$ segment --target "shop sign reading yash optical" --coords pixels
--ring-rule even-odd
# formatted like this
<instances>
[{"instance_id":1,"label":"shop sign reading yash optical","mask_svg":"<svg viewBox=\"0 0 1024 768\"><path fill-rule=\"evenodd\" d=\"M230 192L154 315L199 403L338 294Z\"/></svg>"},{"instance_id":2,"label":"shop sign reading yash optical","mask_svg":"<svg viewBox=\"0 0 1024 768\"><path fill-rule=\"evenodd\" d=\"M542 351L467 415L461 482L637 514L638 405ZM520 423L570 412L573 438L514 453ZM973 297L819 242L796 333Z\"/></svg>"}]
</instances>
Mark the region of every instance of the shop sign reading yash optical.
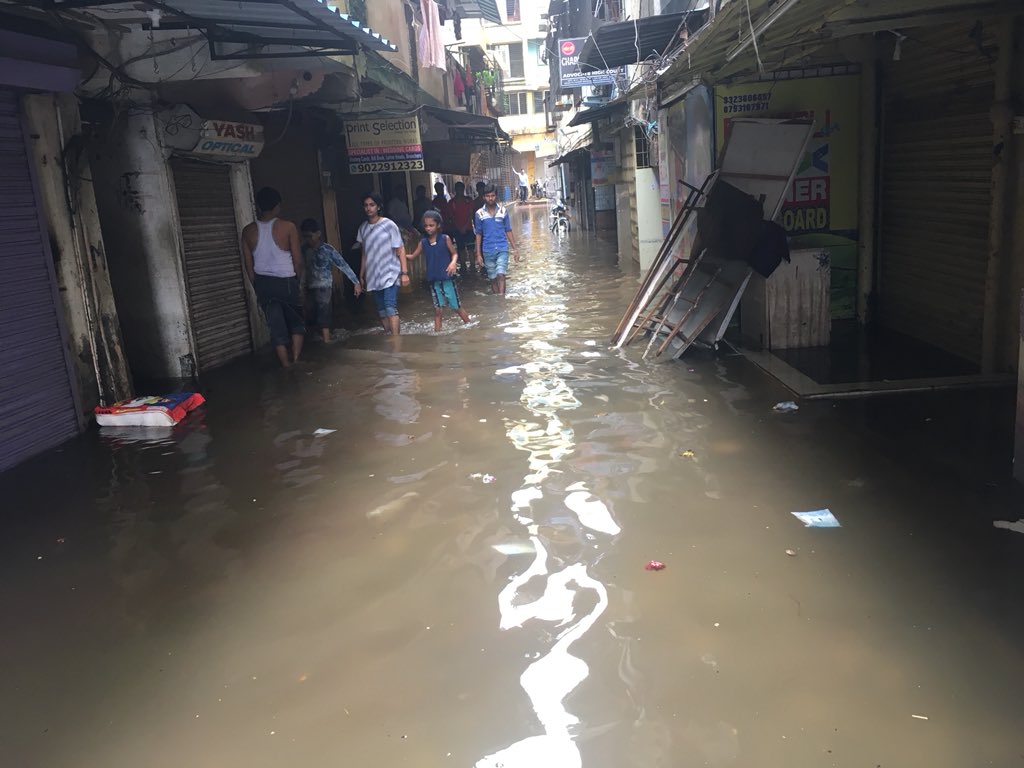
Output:
<instances>
[{"instance_id":1,"label":"shop sign reading yash optical","mask_svg":"<svg viewBox=\"0 0 1024 768\"><path fill-rule=\"evenodd\" d=\"M212 120L204 120L200 132L200 140L191 153L224 159L241 160L250 159L258 157L264 145L264 134L262 126L251 124Z\"/></svg>"},{"instance_id":2,"label":"shop sign reading yash optical","mask_svg":"<svg viewBox=\"0 0 1024 768\"><path fill-rule=\"evenodd\" d=\"M387 117L346 121L345 128L350 174L367 174L381 172L410 171L424 171L423 149L418 115Z\"/></svg>"}]
</instances>

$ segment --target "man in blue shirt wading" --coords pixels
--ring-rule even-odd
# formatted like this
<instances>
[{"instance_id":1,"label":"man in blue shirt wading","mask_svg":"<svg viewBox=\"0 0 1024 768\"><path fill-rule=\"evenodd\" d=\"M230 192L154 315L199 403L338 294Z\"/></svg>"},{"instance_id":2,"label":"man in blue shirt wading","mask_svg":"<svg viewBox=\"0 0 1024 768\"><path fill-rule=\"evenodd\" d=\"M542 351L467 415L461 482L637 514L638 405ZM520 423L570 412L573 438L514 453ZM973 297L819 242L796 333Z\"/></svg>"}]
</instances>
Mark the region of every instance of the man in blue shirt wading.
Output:
<instances>
[{"instance_id":1,"label":"man in blue shirt wading","mask_svg":"<svg viewBox=\"0 0 1024 768\"><path fill-rule=\"evenodd\" d=\"M511 231L511 223L506 207L497 203L496 191L493 185L485 188L483 193L484 205L474 214L474 229L476 236L477 265L486 267L487 273L492 282L492 293L504 296L510 246L514 250L516 263L520 262L520 254Z\"/></svg>"}]
</instances>

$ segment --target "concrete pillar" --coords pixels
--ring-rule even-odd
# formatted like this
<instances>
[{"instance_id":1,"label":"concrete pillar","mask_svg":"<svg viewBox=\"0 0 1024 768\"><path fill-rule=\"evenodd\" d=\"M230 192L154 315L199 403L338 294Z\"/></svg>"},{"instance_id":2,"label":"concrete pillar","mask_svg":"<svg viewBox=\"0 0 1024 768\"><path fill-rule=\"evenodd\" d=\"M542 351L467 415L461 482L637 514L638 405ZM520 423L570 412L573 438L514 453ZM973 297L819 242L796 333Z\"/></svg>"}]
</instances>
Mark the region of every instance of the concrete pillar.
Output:
<instances>
[{"instance_id":1,"label":"concrete pillar","mask_svg":"<svg viewBox=\"0 0 1024 768\"><path fill-rule=\"evenodd\" d=\"M250 162L230 164L230 177L239 243L241 243L241 230L255 219L255 205ZM269 328L260 309L253 285L250 283L243 264L243 279L247 302L250 329L254 350L270 345ZM239 244L238 259L242 261L241 248Z\"/></svg>"},{"instance_id":2,"label":"concrete pillar","mask_svg":"<svg viewBox=\"0 0 1024 768\"><path fill-rule=\"evenodd\" d=\"M1012 137L1011 122L1013 111L1011 100L1015 24L1009 19L997 29L998 57L995 64L995 91L991 114L993 126L993 164L991 184L992 197L989 225L989 251L987 260L982 338L982 374L995 371L998 339L998 316L1000 301L1000 287L1003 280L1003 263L1007 241L1006 205Z\"/></svg>"},{"instance_id":3,"label":"concrete pillar","mask_svg":"<svg viewBox=\"0 0 1024 768\"><path fill-rule=\"evenodd\" d=\"M639 259L641 272L646 272L653 263L664 239L662 232L660 191L657 177L653 168L636 168L636 192L638 223Z\"/></svg>"},{"instance_id":4,"label":"concrete pillar","mask_svg":"<svg viewBox=\"0 0 1024 768\"><path fill-rule=\"evenodd\" d=\"M188 308L177 207L170 167L152 114L140 111L116 115L115 122L100 129L105 141L97 147L93 165L97 201L110 270L110 274L128 357L135 376L147 379L191 378L197 370Z\"/></svg>"},{"instance_id":5,"label":"concrete pillar","mask_svg":"<svg viewBox=\"0 0 1024 768\"><path fill-rule=\"evenodd\" d=\"M32 138L32 148L53 256L80 402L86 414L99 404L109 404L132 396L132 384L108 270L106 251L96 204L89 154L83 140L77 99L72 94L39 94L25 97L23 102Z\"/></svg>"},{"instance_id":6,"label":"concrete pillar","mask_svg":"<svg viewBox=\"0 0 1024 768\"><path fill-rule=\"evenodd\" d=\"M879 133L878 86L878 72L874 41L868 39L863 48L860 95L860 129L861 141L859 165L858 246L857 314L858 322L865 325L871 322L872 301L874 286L876 209L877 203L878 176L877 171Z\"/></svg>"}]
</instances>

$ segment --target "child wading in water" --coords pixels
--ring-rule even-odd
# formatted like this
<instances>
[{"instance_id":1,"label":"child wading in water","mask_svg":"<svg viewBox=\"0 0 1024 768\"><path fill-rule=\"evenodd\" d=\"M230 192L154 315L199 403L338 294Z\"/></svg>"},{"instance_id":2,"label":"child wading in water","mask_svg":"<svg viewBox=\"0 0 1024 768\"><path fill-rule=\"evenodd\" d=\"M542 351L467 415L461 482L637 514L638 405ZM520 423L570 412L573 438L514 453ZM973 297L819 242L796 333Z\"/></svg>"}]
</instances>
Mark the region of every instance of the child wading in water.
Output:
<instances>
[{"instance_id":1,"label":"child wading in water","mask_svg":"<svg viewBox=\"0 0 1024 768\"><path fill-rule=\"evenodd\" d=\"M457 288L453 277L458 269L458 252L455 245L447 235L440 232L442 225L442 216L437 211L429 210L423 214L422 221L423 230L426 234L409 258L416 258L422 253L425 259L426 275L435 309L434 328L438 333L442 326L442 310L447 305L457 313L464 323L468 323L470 319L466 311L462 308Z\"/></svg>"}]
</instances>

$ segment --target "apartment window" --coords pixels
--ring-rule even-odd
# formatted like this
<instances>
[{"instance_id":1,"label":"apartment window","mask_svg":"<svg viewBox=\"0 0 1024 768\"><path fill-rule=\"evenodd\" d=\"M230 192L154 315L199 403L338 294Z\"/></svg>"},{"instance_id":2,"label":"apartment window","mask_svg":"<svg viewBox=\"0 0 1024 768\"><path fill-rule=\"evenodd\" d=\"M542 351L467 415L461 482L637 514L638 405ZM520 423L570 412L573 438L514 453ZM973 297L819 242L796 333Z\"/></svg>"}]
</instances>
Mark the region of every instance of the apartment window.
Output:
<instances>
[{"instance_id":1,"label":"apartment window","mask_svg":"<svg viewBox=\"0 0 1024 768\"><path fill-rule=\"evenodd\" d=\"M635 146L636 168L646 168L651 167L650 148L650 142L644 130L641 126L634 126L635 136Z\"/></svg>"},{"instance_id":2,"label":"apartment window","mask_svg":"<svg viewBox=\"0 0 1024 768\"><path fill-rule=\"evenodd\" d=\"M348 15L364 24L364 25L368 23L368 19L366 5L366 0L349 0L348 5Z\"/></svg>"},{"instance_id":3,"label":"apartment window","mask_svg":"<svg viewBox=\"0 0 1024 768\"><path fill-rule=\"evenodd\" d=\"M528 102L528 92L519 92L506 94L506 113L509 115L523 115L528 114L527 108Z\"/></svg>"},{"instance_id":4,"label":"apartment window","mask_svg":"<svg viewBox=\"0 0 1024 768\"><path fill-rule=\"evenodd\" d=\"M545 114L545 104L546 106L548 91L537 91L533 93L533 110L535 114Z\"/></svg>"},{"instance_id":5,"label":"apartment window","mask_svg":"<svg viewBox=\"0 0 1024 768\"><path fill-rule=\"evenodd\" d=\"M523 47L521 43L517 44L511 44L508 46L509 52L509 77L514 79L517 78L525 78L525 71Z\"/></svg>"},{"instance_id":6,"label":"apartment window","mask_svg":"<svg viewBox=\"0 0 1024 768\"><path fill-rule=\"evenodd\" d=\"M519 0L506 0L506 8L507 20L511 22L514 21L520 21L520 4Z\"/></svg>"},{"instance_id":7,"label":"apartment window","mask_svg":"<svg viewBox=\"0 0 1024 768\"><path fill-rule=\"evenodd\" d=\"M544 50L544 41L539 39L532 39L527 41L528 54L531 60L535 61L538 66L542 66L546 64L545 57L543 56Z\"/></svg>"},{"instance_id":8,"label":"apartment window","mask_svg":"<svg viewBox=\"0 0 1024 768\"><path fill-rule=\"evenodd\" d=\"M525 79L525 72L522 42L514 44L503 44L488 46L492 58L507 75L509 79Z\"/></svg>"},{"instance_id":9,"label":"apartment window","mask_svg":"<svg viewBox=\"0 0 1024 768\"><path fill-rule=\"evenodd\" d=\"M600 0L595 11L595 16L600 19L611 22L621 21L623 18L622 0Z\"/></svg>"}]
</instances>

